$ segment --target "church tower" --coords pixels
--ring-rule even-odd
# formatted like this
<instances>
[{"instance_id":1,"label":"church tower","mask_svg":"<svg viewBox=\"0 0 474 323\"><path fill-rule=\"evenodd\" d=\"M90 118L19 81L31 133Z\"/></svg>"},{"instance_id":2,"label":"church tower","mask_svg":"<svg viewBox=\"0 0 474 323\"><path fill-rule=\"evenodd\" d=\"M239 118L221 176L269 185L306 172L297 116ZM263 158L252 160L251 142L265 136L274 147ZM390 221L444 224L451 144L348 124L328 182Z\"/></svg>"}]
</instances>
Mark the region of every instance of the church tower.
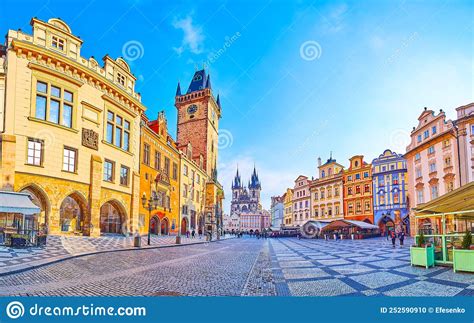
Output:
<instances>
[{"instance_id":1,"label":"church tower","mask_svg":"<svg viewBox=\"0 0 474 323\"><path fill-rule=\"evenodd\" d=\"M219 96L214 98L209 74L204 70L200 70L195 72L186 93L181 93L181 87L179 83L177 89L175 99L175 106L178 110L177 127L177 141L179 146L183 146L191 143L193 150L193 154L192 159L197 160L201 154L203 157L204 167L208 175L212 178L216 177L217 162L218 154L218 132L219 120L221 117L221 109Z\"/></svg>"},{"instance_id":2,"label":"church tower","mask_svg":"<svg viewBox=\"0 0 474 323\"><path fill-rule=\"evenodd\" d=\"M243 189L243 187L241 179L239 172L238 168L234 179L232 185L232 201L238 201Z\"/></svg>"},{"instance_id":3,"label":"church tower","mask_svg":"<svg viewBox=\"0 0 474 323\"><path fill-rule=\"evenodd\" d=\"M260 202L260 198L261 186L257 172L255 166L248 186L249 190L249 194L252 201L259 203Z\"/></svg>"}]
</instances>

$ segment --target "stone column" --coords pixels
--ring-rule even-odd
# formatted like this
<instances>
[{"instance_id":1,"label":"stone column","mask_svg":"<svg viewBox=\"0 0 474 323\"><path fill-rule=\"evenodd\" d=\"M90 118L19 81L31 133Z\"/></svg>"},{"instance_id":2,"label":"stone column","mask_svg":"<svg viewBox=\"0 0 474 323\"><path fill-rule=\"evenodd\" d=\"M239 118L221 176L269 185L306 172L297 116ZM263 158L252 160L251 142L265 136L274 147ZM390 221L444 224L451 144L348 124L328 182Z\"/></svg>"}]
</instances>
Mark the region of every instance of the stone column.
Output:
<instances>
[{"instance_id":1,"label":"stone column","mask_svg":"<svg viewBox=\"0 0 474 323\"><path fill-rule=\"evenodd\" d=\"M14 187L15 169L16 147L16 137L13 135L1 134L0 137L0 190L13 191Z\"/></svg>"},{"instance_id":2,"label":"stone column","mask_svg":"<svg viewBox=\"0 0 474 323\"><path fill-rule=\"evenodd\" d=\"M140 199L140 176L138 172L133 172L131 182L132 189L131 196L130 210L129 213L130 214L129 219L129 227L131 230L130 234L133 234L136 230L140 231L139 224L139 213L141 200Z\"/></svg>"},{"instance_id":3,"label":"stone column","mask_svg":"<svg viewBox=\"0 0 474 323\"><path fill-rule=\"evenodd\" d=\"M103 166L101 157L92 154L91 159L91 167L90 176L91 176L89 192L89 211L88 218L85 222L86 226L83 234L96 237L100 235L100 207L102 175L102 170Z\"/></svg>"}]
</instances>

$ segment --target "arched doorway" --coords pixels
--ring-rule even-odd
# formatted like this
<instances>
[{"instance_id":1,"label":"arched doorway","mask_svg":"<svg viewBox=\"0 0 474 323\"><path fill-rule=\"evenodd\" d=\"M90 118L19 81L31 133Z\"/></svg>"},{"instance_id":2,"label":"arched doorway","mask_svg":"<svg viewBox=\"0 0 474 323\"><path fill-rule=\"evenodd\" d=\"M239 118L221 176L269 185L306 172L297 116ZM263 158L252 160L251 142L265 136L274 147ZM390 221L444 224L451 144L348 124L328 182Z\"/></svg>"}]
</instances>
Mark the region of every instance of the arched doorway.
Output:
<instances>
[{"instance_id":1,"label":"arched doorway","mask_svg":"<svg viewBox=\"0 0 474 323\"><path fill-rule=\"evenodd\" d=\"M186 233L188 230L188 221L186 217L183 217L181 221L181 235L186 235Z\"/></svg>"},{"instance_id":2,"label":"arched doorway","mask_svg":"<svg viewBox=\"0 0 474 323\"><path fill-rule=\"evenodd\" d=\"M85 210L87 210L86 203L83 197L78 193L72 193L65 198L61 204L60 209L60 224L59 222L61 232L78 233L82 232L85 216Z\"/></svg>"},{"instance_id":3,"label":"arched doorway","mask_svg":"<svg viewBox=\"0 0 474 323\"><path fill-rule=\"evenodd\" d=\"M163 218L161 221L161 234L164 235L168 235L169 233L169 222L167 218Z\"/></svg>"},{"instance_id":4,"label":"arched doorway","mask_svg":"<svg viewBox=\"0 0 474 323\"><path fill-rule=\"evenodd\" d=\"M393 220L388 216L384 215L380 220L378 224L380 231L380 232L384 232L385 234L390 231L394 231L395 229L395 224Z\"/></svg>"},{"instance_id":5,"label":"arched doorway","mask_svg":"<svg viewBox=\"0 0 474 323\"><path fill-rule=\"evenodd\" d=\"M49 229L47 228L49 227L50 203L47 195L45 191L35 184L31 184L22 189L20 192L29 194L31 198L33 203L41 209L41 213L31 219L37 223L33 223L33 227L37 226L39 230L45 232L43 233L48 233ZM27 223L25 223L25 227L27 227Z\"/></svg>"},{"instance_id":6,"label":"arched doorway","mask_svg":"<svg viewBox=\"0 0 474 323\"><path fill-rule=\"evenodd\" d=\"M156 215L152 217L150 223L150 232L153 234L157 235L159 234L160 226L160 221L159 219Z\"/></svg>"},{"instance_id":7,"label":"arched doorway","mask_svg":"<svg viewBox=\"0 0 474 323\"><path fill-rule=\"evenodd\" d=\"M103 204L100 210L100 225L101 233L109 233L120 234L124 233L122 226L124 222L125 217L125 213L123 209L119 203L114 201L110 201Z\"/></svg>"}]
</instances>

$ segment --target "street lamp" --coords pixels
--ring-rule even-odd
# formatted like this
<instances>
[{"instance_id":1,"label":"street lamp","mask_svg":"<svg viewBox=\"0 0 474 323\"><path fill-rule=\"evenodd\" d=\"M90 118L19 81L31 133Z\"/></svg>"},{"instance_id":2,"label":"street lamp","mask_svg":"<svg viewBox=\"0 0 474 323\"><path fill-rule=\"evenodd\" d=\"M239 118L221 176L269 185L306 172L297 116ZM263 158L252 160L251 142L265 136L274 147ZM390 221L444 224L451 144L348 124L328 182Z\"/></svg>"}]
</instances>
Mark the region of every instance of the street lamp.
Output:
<instances>
[{"instance_id":1,"label":"street lamp","mask_svg":"<svg viewBox=\"0 0 474 323\"><path fill-rule=\"evenodd\" d=\"M148 239L147 244L150 245L151 235L151 214L152 210L157 209L158 205L158 198L156 194L153 198L150 194L148 201L145 194L145 192L142 197L142 206L149 211L149 220L148 235Z\"/></svg>"}]
</instances>

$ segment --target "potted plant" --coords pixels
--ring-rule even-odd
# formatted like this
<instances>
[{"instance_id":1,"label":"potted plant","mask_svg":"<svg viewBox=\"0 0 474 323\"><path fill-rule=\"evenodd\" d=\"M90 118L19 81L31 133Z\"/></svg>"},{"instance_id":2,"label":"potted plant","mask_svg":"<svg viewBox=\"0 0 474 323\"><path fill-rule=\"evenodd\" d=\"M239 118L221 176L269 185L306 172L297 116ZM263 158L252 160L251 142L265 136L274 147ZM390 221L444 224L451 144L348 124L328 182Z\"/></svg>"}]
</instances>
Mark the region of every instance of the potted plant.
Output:
<instances>
[{"instance_id":1,"label":"potted plant","mask_svg":"<svg viewBox=\"0 0 474 323\"><path fill-rule=\"evenodd\" d=\"M472 244L472 235L470 231L466 231L466 233L464 234L461 246L461 249L457 248L453 248L453 268L454 272L459 271L463 271L474 272L474 250Z\"/></svg>"},{"instance_id":2,"label":"potted plant","mask_svg":"<svg viewBox=\"0 0 474 323\"><path fill-rule=\"evenodd\" d=\"M29 237L28 235L22 234L12 234L10 237L10 246L13 247L25 247L27 244Z\"/></svg>"},{"instance_id":3,"label":"potted plant","mask_svg":"<svg viewBox=\"0 0 474 323\"><path fill-rule=\"evenodd\" d=\"M417 244L410 248L410 253L411 265L423 266L427 268L434 266L434 248L431 244L427 243L425 237L422 232L416 239Z\"/></svg>"}]
</instances>

